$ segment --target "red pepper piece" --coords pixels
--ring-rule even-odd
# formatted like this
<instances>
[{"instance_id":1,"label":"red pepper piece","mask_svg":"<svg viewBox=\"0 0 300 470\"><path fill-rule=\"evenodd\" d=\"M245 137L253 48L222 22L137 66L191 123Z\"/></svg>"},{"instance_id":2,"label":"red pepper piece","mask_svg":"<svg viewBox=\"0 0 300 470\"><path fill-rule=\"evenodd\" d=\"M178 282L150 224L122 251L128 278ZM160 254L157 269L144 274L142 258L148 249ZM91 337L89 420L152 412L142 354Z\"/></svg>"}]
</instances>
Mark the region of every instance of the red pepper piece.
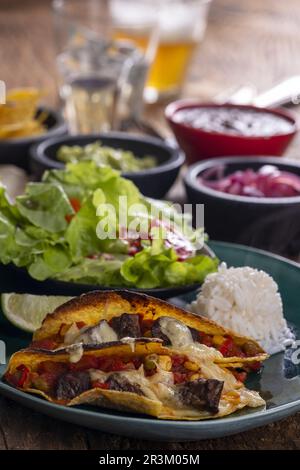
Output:
<instances>
[{"instance_id":1,"label":"red pepper piece","mask_svg":"<svg viewBox=\"0 0 300 470\"><path fill-rule=\"evenodd\" d=\"M24 365L22 364L17 367L17 370L21 372L20 376L18 380L17 385L19 388L23 388L24 385L26 381L29 376L30 370Z\"/></svg>"},{"instance_id":2,"label":"red pepper piece","mask_svg":"<svg viewBox=\"0 0 300 470\"><path fill-rule=\"evenodd\" d=\"M233 370L233 374L236 379L241 382L244 383L247 377L247 372L243 371L242 372L234 371Z\"/></svg>"},{"instance_id":3,"label":"red pepper piece","mask_svg":"<svg viewBox=\"0 0 300 470\"><path fill-rule=\"evenodd\" d=\"M219 349L219 350L224 357L228 356L230 351L232 348L233 342L232 338L228 337L221 345Z\"/></svg>"},{"instance_id":4,"label":"red pepper piece","mask_svg":"<svg viewBox=\"0 0 300 470\"><path fill-rule=\"evenodd\" d=\"M245 354L239 346L235 344L232 338L231 337L227 337L220 347L219 350L225 358L226 357L235 357L233 356L240 357L245 357Z\"/></svg>"},{"instance_id":5,"label":"red pepper piece","mask_svg":"<svg viewBox=\"0 0 300 470\"><path fill-rule=\"evenodd\" d=\"M97 380L92 383L92 387L94 388L109 389L109 384L107 383L102 382L98 380Z\"/></svg>"},{"instance_id":6,"label":"red pepper piece","mask_svg":"<svg viewBox=\"0 0 300 470\"><path fill-rule=\"evenodd\" d=\"M76 213L80 210L81 206L81 205L80 201L76 198L70 198L70 203L75 213ZM72 219L74 216L74 214L68 214L65 216L65 220L68 222L66 223L70 223Z\"/></svg>"},{"instance_id":7,"label":"red pepper piece","mask_svg":"<svg viewBox=\"0 0 300 470\"><path fill-rule=\"evenodd\" d=\"M213 340L211 335L201 332L199 332L199 341L200 343L205 345L209 347L212 347L213 345Z\"/></svg>"},{"instance_id":8,"label":"red pepper piece","mask_svg":"<svg viewBox=\"0 0 300 470\"><path fill-rule=\"evenodd\" d=\"M174 380L174 384L179 384L185 382L187 378L187 374L186 373L174 372L173 374Z\"/></svg>"},{"instance_id":9,"label":"red pepper piece","mask_svg":"<svg viewBox=\"0 0 300 470\"><path fill-rule=\"evenodd\" d=\"M173 355L171 359L172 359L172 366L175 367L176 367L183 364L185 361L186 360L184 356L177 355Z\"/></svg>"},{"instance_id":10,"label":"red pepper piece","mask_svg":"<svg viewBox=\"0 0 300 470\"><path fill-rule=\"evenodd\" d=\"M76 198L70 198L70 203L75 213L76 213L80 210L81 206L81 205L80 201Z\"/></svg>"}]
</instances>

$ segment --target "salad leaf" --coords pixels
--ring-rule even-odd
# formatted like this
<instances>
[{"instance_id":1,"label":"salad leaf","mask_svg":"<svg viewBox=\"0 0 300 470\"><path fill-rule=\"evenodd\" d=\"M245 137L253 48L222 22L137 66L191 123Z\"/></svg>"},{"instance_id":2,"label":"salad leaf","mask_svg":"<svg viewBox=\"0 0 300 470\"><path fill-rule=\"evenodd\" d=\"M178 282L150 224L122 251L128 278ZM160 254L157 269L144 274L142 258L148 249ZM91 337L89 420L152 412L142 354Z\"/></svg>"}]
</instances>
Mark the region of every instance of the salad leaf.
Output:
<instances>
[{"instance_id":1,"label":"salad leaf","mask_svg":"<svg viewBox=\"0 0 300 470\"><path fill-rule=\"evenodd\" d=\"M95 284L107 286L118 286L122 285L122 280L120 274L120 269L123 263L124 257L121 255L110 258L105 255L103 255L98 258L92 259L88 258L84 259L78 264L69 268L56 277L60 280L71 282L78 282L88 284Z\"/></svg>"},{"instance_id":2,"label":"salad leaf","mask_svg":"<svg viewBox=\"0 0 300 470\"><path fill-rule=\"evenodd\" d=\"M42 228L50 232L57 232L65 230L67 226L66 216L75 213L70 202L62 188L58 185L50 183L28 183L25 194L17 197L16 200L16 206L21 214L25 217L34 225Z\"/></svg>"},{"instance_id":3,"label":"salad leaf","mask_svg":"<svg viewBox=\"0 0 300 470\"><path fill-rule=\"evenodd\" d=\"M121 268L121 274L125 281L139 288L153 288L161 286L174 285L186 285L201 282L209 272L216 271L218 264L218 260L210 258L204 255L200 255L190 258L189 262L184 262L178 261L178 257L175 250L164 246L163 240L156 240L155 245L144 249L133 257L127 259L123 264Z\"/></svg>"},{"instance_id":4,"label":"salad leaf","mask_svg":"<svg viewBox=\"0 0 300 470\"><path fill-rule=\"evenodd\" d=\"M97 217L95 208L91 200L89 198L72 219L65 233L65 239L69 246L70 253L74 261L78 261L83 258L91 254L99 252L99 240L96 234Z\"/></svg>"},{"instance_id":5,"label":"salad leaf","mask_svg":"<svg viewBox=\"0 0 300 470\"><path fill-rule=\"evenodd\" d=\"M63 273L71 264L71 260L70 256L66 250L61 246L57 246L55 247L49 247L40 255L35 256L33 261L30 265L28 271L31 276L36 279L42 281L59 273Z\"/></svg>"},{"instance_id":6,"label":"salad leaf","mask_svg":"<svg viewBox=\"0 0 300 470\"><path fill-rule=\"evenodd\" d=\"M121 177L118 172L110 168L98 166L95 162L82 161L76 164L68 164L65 170L53 170L46 172L41 183L28 183L24 195L17 197L14 204L7 197L4 188L0 186L0 262L6 264L11 262L18 266L25 266L32 277L39 280L53 278L68 281L114 286L126 286L150 288L198 283L202 281L207 274L216 270L218 261L204 255L197 255L197 240L203 236L203 231L194 231L186 217L179 213L169 203L150 200L141 195L133 183ZM107 231L115 234L112 239L107 237Z\"/></svg>"},{"instance_id":7,"label":"salad leaf","mask_svg":"<svg viewBox=\"0 0 300 470\"><path fill-rule=\"evenodd\" d=\"M2 264L8 264L12 260L18 257L19 250L15 240L15 226L4 214L0 213L0 259Z\"/></svg>"}]
</instances>

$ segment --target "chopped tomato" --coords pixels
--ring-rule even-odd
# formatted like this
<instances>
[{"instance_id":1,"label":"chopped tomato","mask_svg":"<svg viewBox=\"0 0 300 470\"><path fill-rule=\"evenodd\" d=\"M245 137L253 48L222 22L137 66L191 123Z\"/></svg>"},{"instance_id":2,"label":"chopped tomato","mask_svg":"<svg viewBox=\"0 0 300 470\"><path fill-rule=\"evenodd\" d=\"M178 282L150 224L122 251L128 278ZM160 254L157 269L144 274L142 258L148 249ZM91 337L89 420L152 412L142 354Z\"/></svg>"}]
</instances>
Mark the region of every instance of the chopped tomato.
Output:
<instances>
[{"instance_id":1,"label":"chopped tomato","mask_svg":"<svg viewBox=\"0 0 300 470\"><path fill-rule=\"evenodd\" d=\"M95 260L99 258L99 254L95 253L91 254L87 256L88 259L92 259Z\"/></svg>"},{"instance_id":2,"label":"chopped tomato","mask_svg":"<svg viewBox=\"0 0 300 470\"><path fill-rule=\"evenodd\" d=\"M134 365L131 363L127 363L127 365L122 359L116 358L115 359L111 365L111 370L114 371L118 371L127 370L131 368L134 368ZM133 367L130 367L130 364L132 364Z\"/></svg>"},{"instance_id":3,"label":"chopped tomato","mask_svg":"<svg viewBox=\"0 0 300 470\"><path fill-rule=\"evenodd\" d=\"M174 384L179 384L185 382L187 378L187 374L186 373L174 372L173 374L174 380Z\"/></svg>"},{"instance_id":4,"label":"chopped tomato","mask_svg":"<svg viewBox=\"0 0 300 470\"><path fill-rule=\"evenodd\" d=\"M57 341L50 339L43 339L41 340L33 341L31 344L31 348L44 349L48 350L52 350L56 348L58 344Z\"/></svg>"},{"instance_id":5,"label":"chopped tomato","mask_svg":"<svg viewBox=\"0 0 300 470\"><path fill-rule=\"evenodd\" d=\"M172 363L172 370L173 372L177 372L182 371L183 365L186 360L186 356L174 355L171 357Z\"/></svg>"},{"instance_id":6,"label":"chopped tomato","mask_svg":"<svg viewBox=\"0 0 300 470\"><path fill-rule=\"evenodd\" d=\"M76 213L80 210L81 206L81 205L80 201L76 198L70 198L70 203L75 213ZM65 217L65 219L69 224L74 216L74 214L68 214Z\"/></svg>"},{"instance_id":7,"label":"chopped tomato","mask_svg":"<svg viewBox=\"0 0 300 470\"><path fill-rule=\"evenodd\" d=\"M199 341L200 343L205 345L209 347L212 347L213 345L213 339L211 335L201 332L199 332Z\"/></svg>"},{"instance_id":8,"label":"chopped tomato","mask_svg":"<svg viewBox=\"0 0 300 470\"><path fill-rule=\"evenodd\" d=\"M184 363L186 359L184 356L178 355L174 355L171 357L172 361L172 365L175 366L180 365Z\"/></svg>"},{"instance_id":9,"label":"chopped tomato","mask_svg":"<svg viewBox=\"0 0 300 470\"><path fill-rule=\"evenodd\" d=\"M22 364L17 367L17 371L21 372L17 382L17 386L21 388L23 388L24 385L29 377L30 371L25 365Z\"/></svg>"},{"instance_id":10,"label":"chopped tomato","mask_svg":"<svg viewBox=\"0 0 300 470\"><path fill-rule=\"evenodd\" d=\"M74 216L74 214L67 214L66 216L65 214L65 219L68 224L70 223Z\"/></svg>"},{"instance_id":11,"label":"chopped tomato","mask_svg":"<svg viewBox=\"0 0 300 470\"><path fill-rule=\"evenodd\" d=\"M92 387L95 388L107 389L109 388L109 384L108 383L102 382L98 380L97 380L93 382L92 383Z\"/></svg>"},{"instance_id":12,"label":"chopped tomato","mask_svg":"<svg viewBox=\"0 0 300 470\"><path fill-rule=\"evenodd\" d=\"M244 357L245 355L240 347L236 345L231 337L226 337L226 338L219 348L219 350L224 357L233 357L235 356L240 357Z\"/></svg>"},{"instance_id":13,"label":"chopped tomato","mask_svg":"<svg viewBox=\"0 0 300 470\"><path fill-rule=\"evenodd\" d=\"M233 374L236 379L241 382L244 383L247 377L247 372L243 371L237 371L236 370L232 371Z\"/></svg>"},{"instance_id":14,"label":"chopped tomato","mask_svg":"<svg viewBox=\"0 0 300 470\"><path fill-rule=\"evenodd\" d=\"M70 198L70 203L73 209L76 213L80 210L81 206L81 204L79 200L80 199L74 198Z\"/></svg>"}]
</instances>

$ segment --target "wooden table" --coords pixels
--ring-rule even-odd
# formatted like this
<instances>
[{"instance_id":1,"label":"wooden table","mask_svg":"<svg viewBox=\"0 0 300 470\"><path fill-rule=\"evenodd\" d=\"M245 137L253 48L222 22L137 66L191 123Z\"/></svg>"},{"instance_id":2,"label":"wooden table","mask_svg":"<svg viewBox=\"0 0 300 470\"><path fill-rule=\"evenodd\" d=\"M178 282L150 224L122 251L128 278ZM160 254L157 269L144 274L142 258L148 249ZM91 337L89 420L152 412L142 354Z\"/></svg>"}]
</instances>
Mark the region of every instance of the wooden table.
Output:
<instances>
[{"instance_id":1,"label":"wooden table","mask_svg":"<svg viewBox=\"0 0 300 470\"><path fill-rule=\"evenodd\" d=\"M299 0L286 0L282 2L275 0L215 0L212 6L207 33L191 71L184 95L209 98L228 87L247 82L254 82L259 89L263 89L290 75L300 73L300 51L300 7ZM300 449L300 413L294 416L277 423L231 437L187 443L172 443L150 442L105 434L54 420L22 407L11 401L0 398L0 449L76 449L121 450L136 449L193 450L216 449ZM0 79L4 80L8 87L31 85L45 88L49 91L48 100L51 105L57 103L54 57L55 53L53 33L50 12L50 0L1 0L0 9ZM162 107L156 106L147 110L147 115L157 125L163 126ZM300 137L297 138L286 156L299 159Z\"/></svg>"}]
</instances>

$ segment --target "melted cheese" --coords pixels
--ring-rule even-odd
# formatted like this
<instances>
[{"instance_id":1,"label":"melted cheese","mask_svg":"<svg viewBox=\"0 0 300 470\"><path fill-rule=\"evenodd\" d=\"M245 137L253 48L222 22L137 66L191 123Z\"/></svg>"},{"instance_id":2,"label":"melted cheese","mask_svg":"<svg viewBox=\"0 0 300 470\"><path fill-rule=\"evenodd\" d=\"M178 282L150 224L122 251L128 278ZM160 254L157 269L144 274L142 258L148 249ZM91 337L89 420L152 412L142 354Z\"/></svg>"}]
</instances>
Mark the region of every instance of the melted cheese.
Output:
<instances>
[{"instance_id":1,"label":"melted cheese","mask_svg":"<svg viewBox=\"0 0 300 470\"><path fill-rule=\"evenodd\" d=\"M228 414L234 409L246 406L255 407L265 405L264 401L257 392L248 390L226 369L219 366L216 362L224 356L216 349L194 341L190 329L183 323L170 317L160 317L160 326L162 333L170 339L171 347L177 353L185 354L191 361L196 362L200 365L199 373L203 379L214 379L224 382L222 394L219 405L219 413L215 416L222 416ZM99 370L91 369L90 373L91 381L98 380L104 383L112 373L120 375L133 385L138 385L145 397L154 400L158 400L166 406L176 410L176 416L199 416L199 410L182 404L178 398L173 373L160 368L159 361L155 361L158 371L150 377L145 377L143 365L137 370L133 370L107 373ZM110 342L119 340L117 335L107 322L104 320L94 327L79 330L74 323L65 335L65 344L73 344L69 348L70 362L77 362L81 359L83 352L82 344ZM130 344L133 352L135 347L135 338L125 338L120 341ZM211 415L207 412L201 411L203 417ZM78 343L73 345L74 341Z\"/></svg>"},{"instance_id":2,"label":"melted cheese","mask_svg":"<svg viewBox=\"0 0 300 470\"><path fill-rule=\"evenodd\" d=\"M99 381L103 383L104 383L109 375L109 374L100 370L96 369L90 369L89 372L91 381Z\"/></svg>"},{"instance_id":3,"label":"melted cheese","mask_svg":"<svg viewBox=\"0 0 300 470\"><path fill-rule=\"evenodd\" d=\"M159 323L162 333L168 337L170 341L172 346L176 348L181 348L185 346L194 342L192 336L191 332L187 326L182 323L182 322L170 317L160 317Z\"/></svg>"},{"instance_id":4,"label":"melted cheese","mask_svg":"<svg viewBox=\"0 0 300 470\"><path fill-rule=\"evenodd\" d=\"M67 350L67 351L69 354L69 359L71 363L75 363L79 362L82 357L84 352L83 348L82 343L77 343L79 344L74 344L70 346Z\"/></svg>"},{"instance_id":5,"label":"melted cheese","mask_svg":"<svg viewBox=\"0 0 300 470\"><path fill-rule=\"evenodd\" d=\"M135 346L136 338L129 337L125 337L120 340L120 342L121 342L125 344L129 344L132 352L136 351L135 350Z\"/></svg>"},{"instance_id":6,"label":"melted cheese","mask_svg":"<svg viewBox=\"0 0 300 470\"><path fill-rule=\"evenodd\" d=\"M182 353L186 354L190 360L198 363L200 367L201 376L206 379L216 379L224 382L224 391L241 388L241 383L235 378L231 372L215 363L216 359L220 359L222 356L220 352L213 348L204 345L199 343L194 343L189 345L182 349Z\"/></svg>"},{"instance_id":7,"label":"melted cheese","mask_svg":"<svg viewBox=\"0 0 300 470\"><path fill-rule=\"evenodd\" d=\"M97 344L113 342L118 340L118 337L114 330L110 327L106 320L102 320L101 322L93 327L89 327L79 334L75 341L80 342L84 344Z\"/></svg>"},{"instance_id":8,"label":"melted cheese","mask_svg":"<svg viewBox=\"0 0 300 470\"><path fill-rule=\"evenodd\" d=\"M142 366L137 370L124 371L116 372L104 372L99 370L93 369L89 370L91 381L99 380L101 382L105 382L111 374L115 375L116 374L124 378L133 385L138 385L145 396L150 399L157 400L157 396L151 388L150 384L148 380L145 376L143 367Z\"/></svg>"},{"instance_id":9,"label":"melted cheese","mask_svg":"<svg viewBox=\"0 0 300 470\"><path fill-rule=\"evenodd\" d=\"M94 369L89 370L91 381L98 380L104 383L112 373L124 378L133 385L138 385L145 397L156 401L160 401L166 407L174 410L178 418L187 416L192 417L199 417L199 410L191 406L186 405L180 402L177 392L177 388L174 384L174 378L173 373L162 369L157 362L157 373L149 377L145 377L144 368L142 365L138 370L132 370L116 372L105 372ZM216 379L224 382L224 386L219 405L219 412L214 416L224 416L234 410L245 406L256 407L264 405L264 401L257 392L248 390L227 370L222 368L213 362L213 359L209 353L204 361L201 361L201 376L206 379ZM201 418L210 417L211 413L201 409ZM201 353L197 350L193 357ZM203 350L212 348L204 347Z\"/></svg>"},{"instance_id":10,"label":"melted cheese","mask_svg":"<svg viewBox=\"0 0 300 470\"><path fill-rule=\"evenodd\" d=\"M66 333L64 339L64 344L69 345L80 342L84 344L96 344L107 343L111 342L118 341L118 337L114 330L110 327L106 320L102 320L101 322L93 327L87 327L80 329L77 327L76 323L73 323Z\"/></svg>"},{"instance_id":11,"label":"melted cheese","mask_svg":"<svg viewBox=\"0 0 300 470\"><path fill-rule=\"evenodd\" d=\"M80 331L76 324L77 323L73 323L66 333L64 337L64 344L68 345L70 345L77 341L76 340L78 336Z\"/></svg>"}]
</instances>

